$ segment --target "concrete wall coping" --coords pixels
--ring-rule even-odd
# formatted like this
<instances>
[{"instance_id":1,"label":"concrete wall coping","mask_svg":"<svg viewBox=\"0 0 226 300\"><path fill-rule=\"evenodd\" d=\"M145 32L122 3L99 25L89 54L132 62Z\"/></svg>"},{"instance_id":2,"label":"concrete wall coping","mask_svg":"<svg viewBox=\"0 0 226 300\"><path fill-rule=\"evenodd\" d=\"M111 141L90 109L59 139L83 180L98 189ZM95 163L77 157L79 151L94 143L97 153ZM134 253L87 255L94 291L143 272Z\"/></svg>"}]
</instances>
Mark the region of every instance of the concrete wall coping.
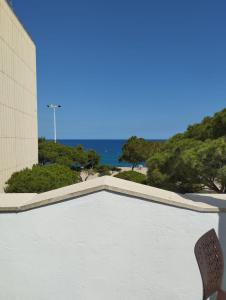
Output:
<instances>
[{"instance_id":1,"label":"concrete wall coping","mask_svg":"<svg viewBox=\"0 0 226 300\"><path fill-rule=\"evenodd\" d=\"M182 195L172 192L136 183L124 180L109 176L104 176L92 180L80 183L54 190L40 194L0 194L0 212L12 212L17 213L65 201L100 191L106 190L111 192L118 193L138 198L139 199L145 200L189 210L201 212L209 212L213 213L226 212L226 195L215 195L192 194ZM212 203L206 203L206 197L209 199L220 199L221 206L216 200L216 205Z\"/></svg>"}]
</instances>

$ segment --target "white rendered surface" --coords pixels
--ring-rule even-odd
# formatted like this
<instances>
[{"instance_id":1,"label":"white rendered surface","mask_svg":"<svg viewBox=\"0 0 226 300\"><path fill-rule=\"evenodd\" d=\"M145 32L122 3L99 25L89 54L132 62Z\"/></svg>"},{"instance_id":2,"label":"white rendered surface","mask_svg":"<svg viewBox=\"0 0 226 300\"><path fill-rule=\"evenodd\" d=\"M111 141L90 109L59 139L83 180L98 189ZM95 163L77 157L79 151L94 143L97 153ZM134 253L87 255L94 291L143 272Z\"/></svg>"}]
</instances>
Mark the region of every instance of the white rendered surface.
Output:
<instances>
[{"instance_id":1,"label":"white rendered surface","mask_svg":"<svg viewBox=\"0 0 226 300\"><path fill-rule=\"evenodd\" d=\"M75 300L119 300L145 300L154 299L158 300L167 299L180 300L201 299L202 295L201 279L194 255L194 245L197 239L205 232L213 227L220 233L221 242L225 248L225 241L221 236L225 226L225 214L211 213L202 213L139 199L106 191L100 191L80 198L17 214L0 214L0 299L9 300Z\"/></svg>"}]
</instances>

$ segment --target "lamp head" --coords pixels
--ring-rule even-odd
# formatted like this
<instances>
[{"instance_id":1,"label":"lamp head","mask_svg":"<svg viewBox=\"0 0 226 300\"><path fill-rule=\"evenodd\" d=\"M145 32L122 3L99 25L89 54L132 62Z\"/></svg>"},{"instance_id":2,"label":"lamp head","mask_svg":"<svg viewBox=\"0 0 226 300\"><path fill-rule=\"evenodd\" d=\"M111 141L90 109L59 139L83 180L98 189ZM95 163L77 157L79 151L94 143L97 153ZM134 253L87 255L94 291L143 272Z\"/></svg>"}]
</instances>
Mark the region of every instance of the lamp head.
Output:
<instances>
[{"instance_id":1,"label":"lamp head","mask_svg":"<svg viewBox=\"0 0 226 300\"><path fill-rule=\"evenodd\" d=\"M56 108L60 108L63 106L54 104L48 104L47 107L50 108L54 108L52 109Z\"/></svg>"}]
</instances>

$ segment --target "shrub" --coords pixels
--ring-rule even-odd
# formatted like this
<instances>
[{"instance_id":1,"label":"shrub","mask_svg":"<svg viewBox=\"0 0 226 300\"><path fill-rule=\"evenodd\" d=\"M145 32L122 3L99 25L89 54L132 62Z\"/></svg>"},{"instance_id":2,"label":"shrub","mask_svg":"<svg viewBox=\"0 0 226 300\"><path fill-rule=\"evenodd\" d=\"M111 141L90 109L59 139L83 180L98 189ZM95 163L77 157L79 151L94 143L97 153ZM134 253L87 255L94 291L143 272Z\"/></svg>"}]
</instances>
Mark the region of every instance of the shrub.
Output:
<instances>
[{"instance_id":1,"label":"shrub","mask_svg":"<svg viewBox=\"0 0 226 300\"><path fill-rule=\"evenodd\" d=\"M96 170L99 174L99 176L111 175L110 171L110 167L106 165L98 165L96 168Z\"/></svg>"},{"instance_id":2,"label":"shrub","mask_svg":"<svg viewBox=\"0 0 226 300\"><path fill-rule=\"evenodd\" d=\"M112 175L112 172L120 172L121 170L121 168L109 165L101 165L103 164L96 166L95 169L96 172L99 173L99 176Z\"/></svg>"},{"instance_id":3,"label":"shrub","mask_svg":"<svg viewBox=\"0 0 226 300\"><path fill-rule=\"evenodd\" d=\"M44 166L36 165L31 168L33 169L25 169L19 172L14 173L8 181L6 182L7 186L5 189L5 193L40 193L55 189L76 183L80 182L81 180L79 173L76 172L65 166L56 164L51 164L53 165L48 165Z\"/></svg>"},{"instance_id":4,"label":"shrub","mask_svg":"<svg viewBox=\"0 0 226 300\"><path fill-rule=\"evenodd\" d=\"M121 168L116 166L109 166L110 170L116 172L120 172L121 170Z\"/></svg>"},{"instance_id":5,"label":"shrub","mask_svg":"<svg viewBox=\"0 0 226 300\"><path fill-rule=\"evenodd\" d=\"M125 171L123 172L122 172L114 176L115 177L127 180L132 181L137 183L146 184L146 176L144 174L134 171Z\"/></svg>"}]
</instances>

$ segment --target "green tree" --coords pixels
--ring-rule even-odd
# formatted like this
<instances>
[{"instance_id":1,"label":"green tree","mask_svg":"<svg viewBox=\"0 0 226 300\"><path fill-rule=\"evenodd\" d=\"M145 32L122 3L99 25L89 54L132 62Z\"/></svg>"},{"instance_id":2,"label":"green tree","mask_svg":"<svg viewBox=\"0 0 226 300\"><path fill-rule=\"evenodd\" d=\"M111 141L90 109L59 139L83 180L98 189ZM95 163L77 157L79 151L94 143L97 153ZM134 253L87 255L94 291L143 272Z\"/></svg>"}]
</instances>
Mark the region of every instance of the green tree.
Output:
<instances>
[{"instance_id":1,"label":"green tree","mask_svg":"<svg viewBox=\"0 0 226 300\"><path fill-rule=\"evenodd\" d=\"M141 138L137 138L136 136L131 136L133 137L129 138L127 142L123 145L122 150L122 155L119 157L119 161L122 162L126 162L132 164L132 170L134 170L135 166L145 160L144 154L142 150L143 146L145 140Z\"/></svg>"},{"instance_id":2,"label":"green tree","mask_svg":"<svg viewBox=\"0 0 226 300\"><path fill-rule=\"evenodd\" d=\"M211 117L205 117L202 121L202 122L188 126L187 130L181 135L185 138L193 138L193 139L205 141L207 139L216 139L220 137L226 136L226 108L221 111L216 113Z\"/></svg>"},{"instance_id":3,"label":"green tree","mask_svg":"<svg viewBox=\"0 0 226 300\"><path fill-rule=\"evenodd\" d=\"M65 166L54 164L45 166L36 165L31 168L33 169L25 169L19 172L14 173L11 177L6 183L7 185L5 189L5 193L40 193L55 189L76 183L81 181L80 175L76 172L73 171L69 168Z\"/></svg>"},{"instance_id":4,"label":"green tree","mask_svg":"<svg viewBox=\"0 0 226 300\"><path fill-rule=\"evenodd\" d=\"M88 155L87 151L85 151L82 145L79 145L74 148L74 162L79 165L80 165L81 169L86 168L86 167L88 163Z\"/></svg>"},{"instance_id":5,"label":"green tree","mask_svg":"<svg viewBox=\"0 0 226 300\"><path fill-rule=\"evenodd\" d=\"M185 192L195 192L208 189L208 190L219 193L226 193L226 187L225 181L226 175L226 116L226 108L221 111L216 113L211 117L206 117L199 123L188 126L187 130L183 133L176 134L165 143L163 148L156 154L148 159L148 184L158 187L184 193Z\"/></svg>"},{"instance_id":6,"label":"green tree","mask_svg":"<svg viewBox=\"0 0 226 300\"><path fill-rule=\"evenodd\" d=\"M137 136L133 136L128 139L128 141L123 145L122 150L122 154L119 158L120 163L121 162L126 162L132 164L132 170L140 163L144 162L146 160L152 155L160 151L161 151L162 147L163 147L163 143L146 141L145 139L136 137Z\"/></svg>"},{"instance_id":7,"label":"green tree","mask_svg":"<svg viewBox=\"0 0 226 300\"><path fill-rule=\"evenodd\" d=\"M100 160L100 156L93 150L89 150L87 153L87 159L88 159L87 163L87 167L92 169L96 167L99 164Z\"/></svg>"},{"instance_id":8,"label":"green tree","mask_svg":"<svg viewBox=\"0 0 226 300\"><path fill-rule=\"evenodd\" d=\"M123 172L122 172L114 176L114 177L126 180L131 181L142 184L146 184L146 181L147 179L145 175L141 173L134 171L125 171Z\"/></svg>"},{"instance_id":9,"label":"green tree","mask_svg":"<svg viewBox=\"0 0 226 300\"><path fill-rule=\"evenodd\" d=\"M74 149L71 147L66 146L59 143L55 143L51 141L46 141L45 139L41 139L40 141L39 139L39 163L44 165L47 163L54 163L59 162L60 164L64 164L64 161L68 167L69 164L69 160L72 165L74 158Z\"/></svg>"},{"instance_id":10,"label":"green tree","mask_svg":"<svg viewBox=\"0 0 226 300\"><path fill-rule=\"evenodd\" d=\"M199 191L206 189L219 193L226 193L226 139L222 138L211 140L200 141L192 139L184 138L176 141L172 139L166 143L166 147L165 150L155 155L148 160L148 184L158 187L182 193Z\"/></svg>"},{"instance_id":11,"label":"green tree","mask_svg":"<svg viewBox=\"0 0 226 300\"><path fill-rule=\"evenodd\" d=\"M55 143L51 141L47 141L43 138L39 138L39 163L43 165L56 163L70 167L72 167L75 165L79 165L81 169L88 168L86 169L94 168L99 163L100 159L99 155L93 150L87 150L89 151L84 150L83 146L79 145L75 147L66 146L59 143Z\"/></svg>"},{"instance_id":12,"label":"green tree","mask_svg":"<svg viewBox=\"0 0 226 300\"><path fill-rule=\"evenodd\" d=\"M200 181L197 182L196 174L191 174L185 163L182 158L182 153L187 149L191 148L195 145L200 142L190 139L180 139L177 141L170 141L165 144L165 149L161 152L157 153L148 159L147 163L148 167L148 178L147 182L149 185L177 192L189 192L198 191L200 188Z\"/></svg>"}]
</instances>

